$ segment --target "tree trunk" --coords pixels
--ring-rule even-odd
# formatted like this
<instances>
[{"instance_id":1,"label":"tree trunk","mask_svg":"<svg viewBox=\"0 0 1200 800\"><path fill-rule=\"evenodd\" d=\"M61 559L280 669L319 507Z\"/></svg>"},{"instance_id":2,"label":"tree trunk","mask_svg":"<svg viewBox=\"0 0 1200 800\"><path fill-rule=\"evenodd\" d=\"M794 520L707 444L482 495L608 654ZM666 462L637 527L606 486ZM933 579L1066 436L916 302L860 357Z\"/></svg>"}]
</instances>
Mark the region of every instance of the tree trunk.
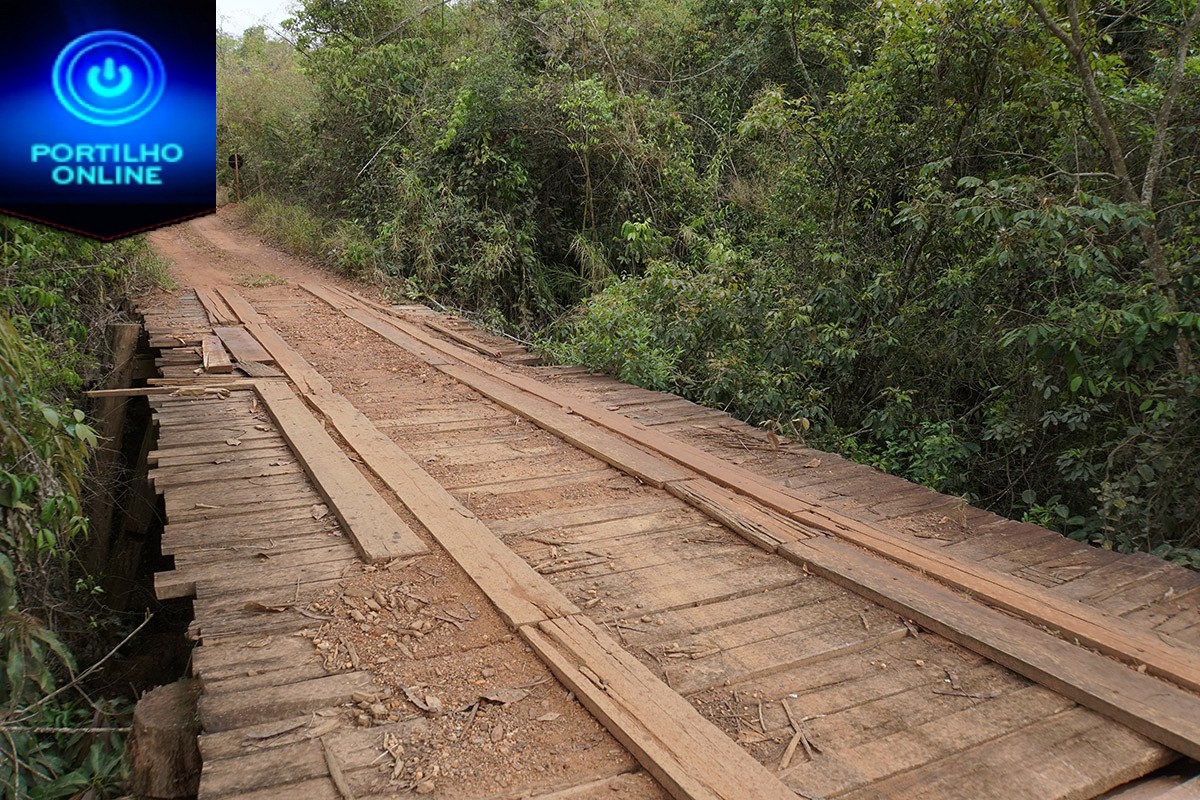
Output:
<instances>
[{"instance_id":1,"label":"tree trunk","mask_svg":"<svg viewBox=\"0 0 1200 800\"><path fill-rule=\"evenodd\" d=\"M196 797L198 791L202 764L197 739L200 728L197 707L199 684L194 678L159 687L142 697L134 710L133 727L128 746L128 756L131 767L130 790L134 796L143 800L179 800Z\"/></svg>"}]
</instances>

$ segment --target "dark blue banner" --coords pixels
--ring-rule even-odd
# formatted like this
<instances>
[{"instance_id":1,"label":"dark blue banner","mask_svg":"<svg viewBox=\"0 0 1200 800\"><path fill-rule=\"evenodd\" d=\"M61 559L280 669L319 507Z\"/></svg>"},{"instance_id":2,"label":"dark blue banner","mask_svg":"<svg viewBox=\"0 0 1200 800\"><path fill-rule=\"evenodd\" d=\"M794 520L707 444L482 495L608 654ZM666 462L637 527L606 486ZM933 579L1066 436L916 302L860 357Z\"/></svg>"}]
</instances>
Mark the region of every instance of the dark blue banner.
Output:
<instances>
[{"instance_id":1,"label":"dark blue banner","mask_svg":"<svg viewBox=\"0 0 1200 800\"><path fill-rule=\"evenodd\" d=\"M215 210L215 1L178 0L174 2L69 0L0 2L0 211L104 239L113 239Z\"/></svg>"}]
</instances>

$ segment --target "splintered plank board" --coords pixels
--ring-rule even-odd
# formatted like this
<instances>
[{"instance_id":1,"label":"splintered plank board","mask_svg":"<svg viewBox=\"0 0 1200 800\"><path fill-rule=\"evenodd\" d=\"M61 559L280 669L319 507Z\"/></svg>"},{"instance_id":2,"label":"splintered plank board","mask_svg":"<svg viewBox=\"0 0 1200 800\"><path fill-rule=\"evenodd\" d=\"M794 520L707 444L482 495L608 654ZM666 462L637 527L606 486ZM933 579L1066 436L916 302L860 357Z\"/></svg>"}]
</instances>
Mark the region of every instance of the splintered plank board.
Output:
<instances>
[{"instance_id":1,"label":"splintered plank board","mask_svg":"<svg viewBox=\"0 0 1200 800\"><path fill-rule=\"evenodd\" d=\"M426 552L427 548L371 485L307 409L291 388L276 382L262 382L257 387L258 394L291 448L353 542L357 552L368 563Z\"/></svg>"},{"instance_id":2,"label":"splintered plank board","mask_svg":"<svg viewBox=\"0 0 1200 800\"><path fill-rule=\"evenodd\" d=\"M238 362L249 362L272 363L274 360L258 341L243 327L223 326L216 326L212 329L233 355Z\"/></svg>"},{"instance_id":3,"label":"splintered plank board","mask_svg":"<svg viewBox=\"0 0 1200 800\"><path fill-rule=\"evenodd\" d=\"M283 373L268 364L256 361L246 360L239 360L236 365L237 369L252 377L259 378L282 377Z\"/></svg>"},{"instance_id":4,"label":"splintered plank board","mask_svg":"<svg viewBox=\"0 0 1200 800\"><path fill-rule=\"evenodd\" d=\"M232 363L220 339L214 335L204 335L201 340L202 348L202 361L205 372L212 373L232 373Z\"/></svg>"},{"instance_id":5,"label":"splintered plank board","mask_svg":"<svg viewBox=\"0 0 1200 800\"><path fill-rule=\"evenodd\" d=\"M235 318L224 302L215 293L211 288L197 287L195 293L212 325L219 325L234 322Z\"/></svg>"},{"instance_id":6,"label":"splintered plank board","mask_svg":"<svg viewBox=\"0 0 1200 800\"><path fill-rule=\"evenodd\" d=\"M673 796L682 800L739 800L752 797L758 800L795 800L796 795L775 776L628 653L586 617L575 615L522 627L519 632L552 671Z\"/></svg>"}]
</instances>

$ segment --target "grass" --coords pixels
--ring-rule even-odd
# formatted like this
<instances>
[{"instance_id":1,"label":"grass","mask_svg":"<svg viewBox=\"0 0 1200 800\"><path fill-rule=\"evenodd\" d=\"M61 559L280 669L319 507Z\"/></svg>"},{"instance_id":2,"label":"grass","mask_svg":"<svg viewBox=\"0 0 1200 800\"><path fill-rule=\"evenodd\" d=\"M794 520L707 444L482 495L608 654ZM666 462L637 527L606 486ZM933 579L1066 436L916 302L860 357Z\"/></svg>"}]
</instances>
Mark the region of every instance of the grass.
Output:
<instances>
[{"instance_id":1,"label":"grass","mask_svg":"<svg viewBox=\"0 0 1200 800\"><path fill-rule=\"evenodd\" d=\"M260 273L258 274L246 274L238 278L238 284L247 288L259 288L282 285L286 285L288 281L282 277L269 273Z\"/></svg>"}]
</instances>

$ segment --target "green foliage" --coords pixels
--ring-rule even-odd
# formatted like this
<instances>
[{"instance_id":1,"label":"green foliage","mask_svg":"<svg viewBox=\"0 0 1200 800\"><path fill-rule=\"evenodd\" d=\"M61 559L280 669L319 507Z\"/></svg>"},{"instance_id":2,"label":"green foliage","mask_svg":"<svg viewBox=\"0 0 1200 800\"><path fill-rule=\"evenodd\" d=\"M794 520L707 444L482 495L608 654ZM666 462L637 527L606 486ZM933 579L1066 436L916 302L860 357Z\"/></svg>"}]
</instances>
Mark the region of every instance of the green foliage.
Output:
<instances>
[{"instance_id":1,"label":"green foliage","mask_svg":"<svg viewBox=\"0 0 1200 800\"><path fill-rule=\"evenodd\" d=\"M1200 558L1200 388L1195 353L1200 344L1200 210L1194 178L1200 141L1200 68L1188 57L1167 126L1156 115L1171 83L1179 26L1194 4L1086 5L1082 26L1088 59L1133 183L1148 178L1156 140L1164 150L1151 192L1125 190L1072 56L1023 0L685 0L532 0L427 6L411 0L380 0L356 6L308 0L288 28L297 41L284 89L256 103L290 103L289 160L274 162L262 186L324 221L315 252L339 251L354 273L396 280L408 292L503 317L555 354L657 388L666 388L1010 515L1028 518L1104 547L1148 551L1195 566ZM271 70L283 59L252 54L250 31L235 47L251 73ZM258 148L273 146L252 115L227 121Z\"/></svg>"},{"instance_id":2,"label":"green foliage","mask_svg":"<svg viewBox=\"0 0 1200 800\"><path fill-rule=\"evenodd\" d=\"M3 218L0 222L0 733L0 795L15 798L75 797L89 790L97 797L115 797L121 784L121 737L76 729L113 726L124 710L55 692L55 686L76 673L72 647L89 645L77 628L88 628L90 612L86 576L81 579L73 558L88 529L81 501L89 454L98 442L84 412L71 406L76 392L95 372L105 326L129 292L161 278L164 270L139 240L105 245ZM36 729L63 729L51 734Z\"/></svg>"}]
</instances>

